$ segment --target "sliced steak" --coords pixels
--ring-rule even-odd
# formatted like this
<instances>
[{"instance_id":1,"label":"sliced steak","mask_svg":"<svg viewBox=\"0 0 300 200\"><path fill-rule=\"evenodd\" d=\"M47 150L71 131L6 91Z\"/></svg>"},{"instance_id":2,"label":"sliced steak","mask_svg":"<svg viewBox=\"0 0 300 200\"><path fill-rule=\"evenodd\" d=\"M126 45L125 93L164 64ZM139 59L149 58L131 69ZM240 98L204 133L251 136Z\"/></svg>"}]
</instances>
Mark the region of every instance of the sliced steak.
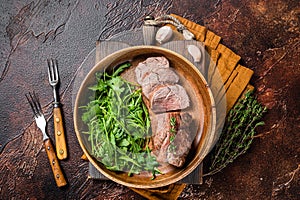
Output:
<instances>
[{"instance_id":1,"label":"sliced steak","mask_svg":"<svg viewBox=\"0 0 300 200\"><path fill-rule=\"evenodd\" d=\"M176 166L180 166L177 160L184 161L186 156L189 152L181 153L185 151L180 149L185 149L189 151L191 144L190 142L186 143L186 139L182 136L193 137L185 134L189 133L189 127L192 121L192 117L189 113L177 112L170 112L168 113L163 113L154 115L151 120L152 124L152 153L156 158L158 162L167 162L171 164ZM183 146L175 150L181 155L171 156L172 152L169 150L171 145L176 145ZM185 140L181 141L184 143L176 142L181 139L185 139ZM182 132L187 133L182 135Z\"/></svg>"},{"instance_id":2,"label":"sliced steak","mask_svg":"<svg viewBox=\"0 0 300 200\"><path fill-rule=\"evenodd\" d=\"M156 86L163 84L175 84L179 82L179 78L175 71L174 70L170 68L166 68L166 69L161 68L147 74L143 79L141 85L142 87L143 93L148 99L149 97L149 95L153 90Z\"/></svg>"},{"instance_id":3,"label":"sliced steak","mask_svg":"<svg viewBox=\"0 0 300 200\"><path fill-rule=\"evenodd\" d=\"M166 84L168 85L160 85L154 88L154 89L149 95L149 101L150 105L149 105L151 110L156 113L163 112L171 111L182 110L190 106L190 100L188 95L186 91L182 86L177 84L172 85Z\"/></svg>"},{"instance_id":4,"label":"sliced steak","mask_svg":"<svg viewBox=\"0 0 300 200\"><path fill-rule=\"evenodd\" d=\"M153 151L154 156L155 155L158 162L167 162L167 151L170 144L170 139L171 135L169 131L160 132L164 135L156 135L161 138L158 139L164 139L160 142L162 142L160 146L160 148L155 151ZM165 136L165 138L164 138L160 136Z\"/></svg>"},{"instance_id":5,"label":"sliced steak","mask_svg":"<svg viewBox=\"0 0 300 200\"><path fill-rule=\"evenodd\" d=\"M143 93L143 100L148 108L151 120L152 134L151 141L149 145L158 162L168 163L178 167L184 166L183 165L191 147L193 138L190 133L189 127L193 120L190 114L186 112L173 112L176 111L180 111L190 106L190 100L186 91L182 86L178 84L179 80L179 77L173 69L169 65L169 61L164 57L150 57L138 64L135 70L136 80L141 85Z\"/></svg>"},{"instance_id":6,"label":"sliced steak","mask_svg":"<svg viewBox=\"0 0 300 200\"><path fill-rule=\"evenodd\" d=\"M167 151L167 161L168 163L177 167L182 167L184 164L187 156L190 150L192 143L193 139L191 136L189 129L179 129L177 133L174 140L169 144Z\"/></svg>"},{"instance_id":7,"label":"sliced steak","mask_svg":"<svg viewBox=\"0 0 300 200\"><path fill-rule=\"evenodd\" d=\"M151 115L151 119L152 137L152 152L156 157L158 162L166 162L167 150L167 148L170 142L170 127L171 129L169 113L163 113L161 114L157 114Z\"/></svg>"},{"instance_id":8,"label":"sliced steak","mask_svg":"<svg viewBox=\"0 0 300 200\"><path fill-rule=\"evenodd\" d=\"M143 82L143 80L149 73L153 72L157 71L156 70L169 68L169 62L165 57L161 56L162 57L150 57L148 58L144 61L139 63L136 68L135 71L137 81L141 86Z\"/></svg>"}]
</instances>

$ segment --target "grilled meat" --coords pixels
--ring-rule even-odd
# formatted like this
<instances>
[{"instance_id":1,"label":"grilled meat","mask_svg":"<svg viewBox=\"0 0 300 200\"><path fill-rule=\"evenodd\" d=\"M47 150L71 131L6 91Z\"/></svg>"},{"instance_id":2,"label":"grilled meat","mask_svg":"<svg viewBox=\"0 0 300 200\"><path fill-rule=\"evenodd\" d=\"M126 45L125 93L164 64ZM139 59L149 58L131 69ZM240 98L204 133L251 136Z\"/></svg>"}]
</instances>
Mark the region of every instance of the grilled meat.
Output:
<instances>
[{"instance_id":1,"label":"grilled meat","mask_svg":"<svg viewBox=\"0 0 300 200\"><path fill-rule=\"evenodd\" d=\"M154 115L151 120L153 136L152 134L152 152L156 157L159 162L167 162L175 166L180 167L184 164L187 155L190 149L193 138L190 132L189 128L192 121L192 117L189 113L183 112L170 112L164 113Z\"/></svg>"},{"instance_id":2,"label":"grilled meat","mask_svg":"<svg viewBox=\"0 0 300 200\"><path fill-rule=\"evenodd\" d=\"M189 97L186 91L182 86L178 84L173 84L175 85L162 85L158 86L149 94L149 98L150 108L153 112L166 112L171 111L182 110L188 107L189 107L190 103Z\"/></svg>"},{"instance_id":3,"label":"grilled meat","mask_svg":"<svg viewBox=\"0 0 300 200\"><path fill-rule=\"evenodd\" d=\"M190 100L185 88L179 84L180 79L176 72L171 68L169 62L165 57L161 56L162 57L150 57L136 66L135 73L137 82L141 85L144 97L143 99L150 112L152 131L152 135L150 147L154 156L156 156L158 162L168 163L178 167L182 167L190 150L193 139L193 137L189 128L193 120L190 114L182 111L190 106Z\"/></svg>"}]
</instances>

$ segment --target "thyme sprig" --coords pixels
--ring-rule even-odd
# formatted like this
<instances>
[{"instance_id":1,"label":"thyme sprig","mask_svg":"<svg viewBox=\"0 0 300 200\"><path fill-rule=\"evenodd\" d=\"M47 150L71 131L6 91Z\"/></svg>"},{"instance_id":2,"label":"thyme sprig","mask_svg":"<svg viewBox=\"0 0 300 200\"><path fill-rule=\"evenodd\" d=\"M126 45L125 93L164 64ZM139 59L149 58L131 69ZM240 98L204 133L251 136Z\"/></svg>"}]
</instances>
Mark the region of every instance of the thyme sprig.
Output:
<instances>
[{"instance_id":1,"label":"thyme sprig","mask_svg":"<svg viewBox=\"0 0 300 200\"><path fill-rule=\"evenodd\" d=\"M211 159L212 161L208 173L203 176L215 174L225 168L228 164L232 162L239 156L245 153L249 148L252 142L256 127L264 125L264 121L261 121L263 115L266 111L266 107L263 107L257 100L253 94L253 92L248 92L245 94L245 98L239 100L239 101L230 111L226 118L226 120L219 141L214 149L211 154Z\"/></svg>"}]
</instances>

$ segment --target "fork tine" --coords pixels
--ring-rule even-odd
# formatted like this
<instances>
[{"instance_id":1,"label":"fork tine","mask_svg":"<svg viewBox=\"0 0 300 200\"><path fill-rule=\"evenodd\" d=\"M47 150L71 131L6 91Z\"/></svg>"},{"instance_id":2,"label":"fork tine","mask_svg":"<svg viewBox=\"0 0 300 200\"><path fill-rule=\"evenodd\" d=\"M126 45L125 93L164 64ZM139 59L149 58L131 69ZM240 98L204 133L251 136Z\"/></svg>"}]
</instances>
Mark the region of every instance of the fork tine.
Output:
<instances>
[{"instance_id":1,"label":"fork tine","mask_svg":"<svg viewBox=\"0 0 300 200\"><path fill-rule=\"evenodd\" d=\"M48 64L48 68L49 82L56 81L58 81L58 70L56 60L51 58L52 59L47 59Z\"/></svg>"},{"instance_id":2,"label":"fork tine","mask_svg":"<svg viewBox=\"0 0 300 200\"><path fill-rule=\"evenodd\" d=\"M47 59L48 66L48 70L49 82L50 82L54 79L53 74L53 63L52 59Z\"/></svg>"},{"instance_id":3,"label":"fork tine","mask_svg":"<svg viewBox=\"0 0 300 200\"><path fill-rule=\"evenodd\" d=\"M31 98L31 94L29 93L30 94L25 94L26 97L28 102L30 105L35 117L37 117L37 115L36 110L34 106Z\"/></svg>"},{"instance_id":4,"label":"fork tine","mask_svg":"<svg viewBox=\"0 0 300 200\"><path fill-rule=\"evenodd\" d=\"M28 96L26 93L25 95L31 107L35 117L41 116L42 115L42 111L41 106L39 102L39 100L34 91L33 94L33 95L29 92Z\"/></svg>"},{"instance_id":5,"label":"fork tine","mask_svg":"<svg viewBox=\"0 0 300 200\"><path fill-rule=\"evenodd\" d=\"M55 76L55 80L58 80L59 78L58 69L57 65L57 61L56 58L53 62L54 70L55 74L54 72Z\"/></svg>"},{"instance_id":6,"label":"fork tine","mask_svg":"<svg viewBox=\"0 0 300 200\"><path fill-rule=\"evenodd\" d=\"M47 59L48 67L48 73L49 81L50 83L52 79L51 75L51 71L50 67L51 69L51 64L49 59Z\"/></svg>"},{"instance_id":7,"label":"fork tine","mask_svg":"<svg viewBox=\"0 0 300 200\"><path fill-rule=\"evenodd\" d=\"M40 116L41 114L42 116L42 110L39 99L38 98L35 92L33 92L33 97L35 98L33 98L38 112Z\"/></svg>"}]
</instances>

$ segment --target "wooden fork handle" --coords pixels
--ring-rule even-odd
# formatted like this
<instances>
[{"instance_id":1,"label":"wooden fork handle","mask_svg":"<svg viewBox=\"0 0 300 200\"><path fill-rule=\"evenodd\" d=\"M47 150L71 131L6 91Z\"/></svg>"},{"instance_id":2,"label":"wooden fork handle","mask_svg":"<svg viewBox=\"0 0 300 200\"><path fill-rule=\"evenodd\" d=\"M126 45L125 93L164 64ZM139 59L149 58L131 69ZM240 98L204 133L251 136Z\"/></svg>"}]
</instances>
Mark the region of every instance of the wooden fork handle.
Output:
<instances>
[{"instance_id":1,"label":"wooden fork handle","mask_svg":"<svg viewBox=\"0 0 300 200\"><path fill-rule=\"evenodd\" d=\"M55 136L56 152L58 159L62 160L67 158L67 148L65 135L64 130L63 121L60 107L55 107L53 108L54 122L54 132Z\"/></svg>"},{"instance_id":2,"label":"wooden fork handle","mask_svg":"<svg viewBox=\"0 0 300 200\"><path fill-rule=\"evenodd\" d=\"M65 186L67 183L64 176L59 164L59 162L56 156L55 151L52 144L50 139L48 139L44 141L44 144L48 157L52 170L57 186L60 187Z\"/></svg>"}]
</instances>

